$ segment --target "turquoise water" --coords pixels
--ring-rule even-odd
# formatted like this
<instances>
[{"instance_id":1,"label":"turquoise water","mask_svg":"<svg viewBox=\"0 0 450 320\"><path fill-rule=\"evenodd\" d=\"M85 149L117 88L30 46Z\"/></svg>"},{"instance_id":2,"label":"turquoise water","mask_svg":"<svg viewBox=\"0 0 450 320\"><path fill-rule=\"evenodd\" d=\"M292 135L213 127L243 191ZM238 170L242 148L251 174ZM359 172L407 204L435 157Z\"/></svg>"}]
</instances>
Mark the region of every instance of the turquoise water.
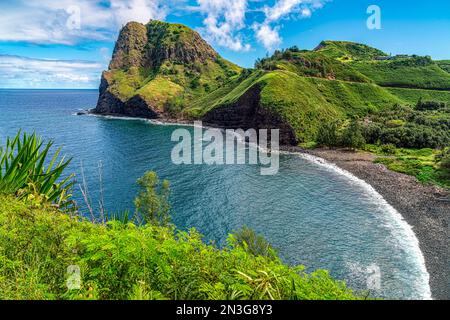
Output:
<instances>
[{"instance_id":1,"label":"turquoise water","mask_svg":"<svg viewBox=\"0 0 450 320\"><path fill-rule=\"evenodd\" d=\"M145 171L152 170L171 182L174 223L181 229L196 228L205 235L205 239L223 245L228 233L246 224L265 236L279 252L283 260L291 264L304 264L310 270L321 268L328 269L334 277L347 281L355 290L367 290L367 280L374 279L373 272L379 270L381 279L372 294L390 298L429 298L428 278L415 236L394 210L367 185L348 174L315 159L291 154L280 154L280 172L274 176L261 176L259 165L247 165L208 166L204 165L176 166L170 160L171 151L176 143L171 141L171 133L179 126L165 126L137 120L111 119L99 117L74 115L78 110L95 107L97 91L64 91L0 90L0 139L3 143L6 136L15 134L19 127L28 132L35 131L63 147L63 152L74 158L70 170L77 173L79 181L81 164L84 169L91 195L96 203L99 191L98 166L102 162L106 208L111 212L132 208L132 200L136 191L135 182ZM77 187L74 193L78 202L83 203Z\"/></svg>"}]
</instances>

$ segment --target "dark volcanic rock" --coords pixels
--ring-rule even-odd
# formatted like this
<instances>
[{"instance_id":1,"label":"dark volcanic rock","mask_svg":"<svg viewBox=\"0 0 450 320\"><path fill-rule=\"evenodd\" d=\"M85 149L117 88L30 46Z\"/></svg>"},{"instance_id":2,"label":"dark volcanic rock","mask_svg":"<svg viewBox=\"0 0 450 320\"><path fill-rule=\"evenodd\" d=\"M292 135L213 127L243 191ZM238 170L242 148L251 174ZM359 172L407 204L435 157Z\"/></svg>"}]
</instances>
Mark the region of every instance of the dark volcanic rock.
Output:
<instances>
[{"instance_id":1,"label":"dark volcanic rock","mask_svg":"<svg viewBox=\"0 0 450 320\"><path fill-rule=\"evenodd\" d=\"M105 71L102 75L101 83L99 90L99 99L96 107L93 111L93 113L98 114L124 114L124 109L125 105L123 101L113 94L108 90L109 83Z\"/></svg>"},{"instance_id":2,"label":"dark volcanic rock","mask_svg":"<svg viewBox=\"0 0 450 320\"><path fill-rule=\"evenodd\" d=\"M124 110L124 114L128 116L145 118L154 119L160 117L161 112L156 109L152 107L150 102L146 101L144 97L140 95L136 95L125 103Z\"/></svg>"},{"instance_id":3,"label":"dark volcanic rock","mask_svg":"<svg viewBox=\"0 0 450 320\"><path fill-rule=\"evenodd\" d=\"M298 143L293 128L277 114L274 113L260 105L260 88L256 86L247 91L236 103L216 108L206 114L203 118L204 124L221 128L238 129L242 129L246 130L252 128L257 130L262 129L280 129L280 144L285 145L297 145Z\"/></svg>"},{"instance_id":4,"label":"dark volcanic rock","mask_svg":"<svg viewBox=\"0 0 450 320\"><path fill-rule=\"evenodd\" d=\"M145 49L148 43L147 30L146 26L140 23L134 22L130 22L122 29L120 33L114 49L113 56L109 66L109 70L118 69L122 69L126 70L132 67L144 67L146 63L146 51Z\"/></svg>"},{"instance_id":5,"label":"dark volcanic rock","mask_svg":"<svg viewBox=\"0 0 450 320\"><path fill-rule=\"evenodd\" d=\"M138 94L126 99L123 97L129 97L128 93L119 95L121 88L117 83L117 72L119 72L119 78L124 77L120 72L130 76L123 86L127 88L134 85L133 81L129 79L136 73L143 69L152 70L156 75L164 63L168 62L183 66L190 77L197 72L198 65L215 65L216 70L222 70L223 66L218 63L219 55L198 33L184 26L156 21L152 21L146 25L134 22L128 23L121 31L115 47L109 70L102 73L98 104L92 113L99 114L121 115L133 117L154 118L164 117L160 105L158 109L150 96ZM238 129L269 129L280 129L280 143L286 145L294 145L298 143L293 128L276 113L260 105L260 87L255 86L242 95L236 103L216 108L205 115L203 119L205 124L223 128Z\"/></svg>"}]
</instances>

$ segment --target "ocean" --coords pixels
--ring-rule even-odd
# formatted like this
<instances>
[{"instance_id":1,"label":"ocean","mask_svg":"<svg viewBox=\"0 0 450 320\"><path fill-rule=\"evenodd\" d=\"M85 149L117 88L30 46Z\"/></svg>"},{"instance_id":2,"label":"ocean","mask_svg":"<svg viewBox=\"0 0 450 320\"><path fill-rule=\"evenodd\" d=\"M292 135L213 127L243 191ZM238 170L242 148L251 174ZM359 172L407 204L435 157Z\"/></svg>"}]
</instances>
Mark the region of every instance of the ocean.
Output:
<instances>
[{"instance_id":1,"label":"ocean","mask_svg":"<svg viewBox=\"0 0 450 320\"><path fill-rule=\"evenodd\" d=\"M369 185L332 165L306 155L281 154L279 174L272 176L260 176L260 165L174 165L171 160L171 152L176 143L171 141L171 133L181 126L156 124L149 121L75 115L81 110L94 108L99 92L92 90L2 90L0 92L0 141L3 145L7 136L14 136L20 128L24 132L36 132L47 140L53 140L72 161L68 171L76 174L77 183L74 189L74 196L83 213L87 215L79 187L83 167L90 195L96 208L103 188L105 206L110 213L133 208L133 200L137 191L136 180L147 171L153 170L163 179L170 180L173 223L181 230L197 229L203 234L205 241L224 247L228 234L245 225L263 235L278 251L283 261L292 265L304 264L308 271L327 268L333 277L347 282L349 286L358 291L370 290L371 295L389 298L421 299L430 297L428 275L417 241L411 229L396 211L381 198ZM99 169L103 177L103 184L100 188Z\"/></svg>"}]
</instances>

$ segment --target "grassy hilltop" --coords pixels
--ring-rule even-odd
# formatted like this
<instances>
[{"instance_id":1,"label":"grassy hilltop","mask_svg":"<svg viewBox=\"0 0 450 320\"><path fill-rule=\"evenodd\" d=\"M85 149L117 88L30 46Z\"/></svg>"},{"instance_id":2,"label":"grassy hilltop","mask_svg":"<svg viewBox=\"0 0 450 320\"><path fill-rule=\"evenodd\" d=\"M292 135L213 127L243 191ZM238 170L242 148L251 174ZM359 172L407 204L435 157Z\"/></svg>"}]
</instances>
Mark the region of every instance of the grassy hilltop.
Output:
<instances>
[{"instance_id":1,"label":"grassy hilltop","mask_svg":"<svg viewBox=\"0 0 450 320\"><path fill-rule=\"evenodd\" d=\"M222 127L281 127L283 143L294 144L315 140L321 123L337 119L361 117L391 108L396 105L414 105L421 99L450 103L450 75L447 61L434 62L430 57L408 56L392 57L377 49L361 44L339 41L323 41L315 50L309 51L293 48L275 52L273 56L257 61L254 69L243 69L224 59L194 31L185 26L157 21L150 21L147 25L131 22L124 27L119 36L109 70L104 72L99 103L96 109L97 113L112 113L153 118L160 117L199 119Z\"/></svg>"},{"instance_id":2,"label":"grassy hilltop","mask_svg":"<svg viewBox=\"0 0 450 320\"><path fill-rule=\"evenodd\" d=\"M152 20L148 25L132 22L127 24L120 33L108 71L103 72L101 92L113 101L107 100L102 107L100 99L98 108L100 113L104 112L133 114L133 101L128 108L127 103L134 98L144 102L155 113L168 113L175 116L186 106L208 93L217 89L222 86L224 82L240 73L241 68L223 59L194 31L183 25L166 23Z\"/></svg>"},{"instance_id":3,"label":"grassy hilltop","mask_svg":"<svg viewBox=\"0 0 450 320\"><path fill-rule=\"evenodd\" d=\"M101 114L115 114L150 118L202 120L206 124L226 128L280 129L281 144L289 145L341 147L369 150L385 157L382 161L394 170L414 175L423 181L430 181L450 187L450 174L441 164L448 158L450 141L450 61L434 61L429 57L402 55L393 56L367 45L343 41L323 41L313 50L300 50L296 47L275 51L272 56L256 60L254 69L244 69L224 59L196 32L183 25L151 21L146 25L133 22L126 25L120 33L108 71L103 73L99 102L94 112Z\"/></svg>"}]
</instances>

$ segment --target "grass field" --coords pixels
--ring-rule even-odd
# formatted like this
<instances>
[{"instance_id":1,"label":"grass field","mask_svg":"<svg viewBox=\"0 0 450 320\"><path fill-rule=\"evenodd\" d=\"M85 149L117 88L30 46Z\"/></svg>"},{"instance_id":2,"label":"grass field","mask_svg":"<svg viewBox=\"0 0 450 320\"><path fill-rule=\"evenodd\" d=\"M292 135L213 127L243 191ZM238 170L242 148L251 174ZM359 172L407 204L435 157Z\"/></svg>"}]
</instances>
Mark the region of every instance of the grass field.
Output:
<instances>
[{"instance_id":1,"label":"grass field","mask_svg":"<svg viewBox=\"0 0 450 320\"><path fill-rule=\"evenodd\" d=\"M407 104L414 105L421 99L425 101L433 101L449 103L450 105L450 91L429 90L419 89L392 88L386 88L390 93L396 96L402 100Z\"/></svg>"},{"instance_id":2,"label":"grass field","mask_svg":"<svg viewBox=\"0 0 450 320\"><path fill-rule=\"evenodd\" d=\"M385 153L382 146L372 145L367 144L366 147L366 151L369 151L379 156L374 162L384 164L388 169L416 177L421 183L430 183L438 185L445 188L450 188L450 171L441 167L439 164L439 157L443 151L428 148L422 149L415 149L395 148L393 152Z\"/></svg>"},{"instance_id":3,"label":"grass field","mask_svg":"<svg viewBox=\"0 0 450 320\"><path fill-rule=\"evenodd\" d=\"M359 61L351 64L353 68L354 68L374 81L380 86L389 87L399 87L410 88L429 89L450 90L450 74L441 69L438 65L433 62L426 65L415 64L413 61L410 65L409 59L402 59L404 60L384 61Z\"/></svg>"},{"instance_id":4,"label":"grass field","mask_svg":"<svg viewBox=\"0 0 450 320\"><path fill-rule=\"evenodd\" d=\"M214 108L227 107L231 113L238 102L243 105L254 101L246 101L246 93L256 89L259 94L257 103L277 115L293 129L299 143L314 143L321 123L339 120L345 124L356 118L362 119L386 110L393 110L402 106L414 106L420 101L430 101L450 103L450 61L433 61L430 57L410 56L390 56L379 50L366 45L343 41L323 41L314 51L300 50L296 47L284 50L276 50L272 56L257 60L254 69L243 69L219 56L197 33L182 25L156 22L146 25L149 35L147 48L155 61L150 68L133 67L107 71L106 76L110 85L108 89L124 102L137 94L144 96L150 107L166 111L172 116L199 120ZM418 129L423 137L414 137L410 140L426 140L435 133L423 123L418 123L413 126L406 126L404 132L413 137L411 131ZM423 121L440 125L441 114L426 114ZM380 123L380 125L392 125L397 119L389 119L390 123ZM402 135L399 130L385 134ZM195 55L197 59L190 59L187 54ZM181 46L185 50L179 53Z\"/></svg>"}]
</instances>

